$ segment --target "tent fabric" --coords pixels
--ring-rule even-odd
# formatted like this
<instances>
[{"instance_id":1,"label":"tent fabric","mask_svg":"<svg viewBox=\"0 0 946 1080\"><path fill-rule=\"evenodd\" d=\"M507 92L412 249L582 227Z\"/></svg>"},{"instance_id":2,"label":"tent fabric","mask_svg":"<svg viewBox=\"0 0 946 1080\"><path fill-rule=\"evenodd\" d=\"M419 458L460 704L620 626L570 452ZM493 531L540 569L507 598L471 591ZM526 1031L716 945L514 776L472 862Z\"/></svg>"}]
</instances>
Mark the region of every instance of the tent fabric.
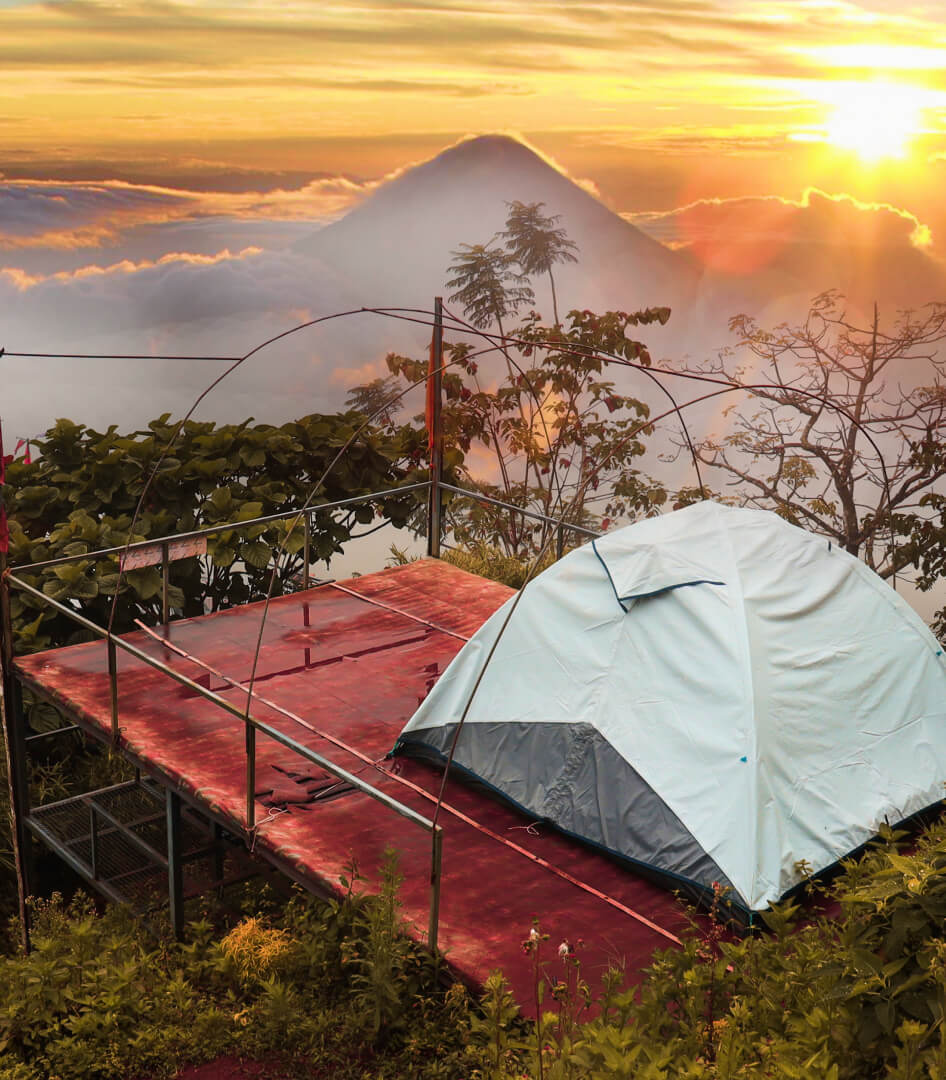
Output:
<instances>
[{"instance_id":1,"label":"tent fabric","mask_svg":"<svg viewBox=\"0 0 946 1080\"><path fill-rule=\"evenodd\" d=\"M917 614L883 581L852 555L768 512L705 502L609 533L570 553L527 585L484 673L482 668L514 601L509 599L462 649L400 734L396 752L446 757L475 683L482 674L457 742L454 763L530 813L675 883L709 890L716 881L730 889L730 900L748 912L762 910L798 884L808 870L825 870L875 835L881 822L897 823L940 801L946 776L946 665L941 648Z\"/></svg>"}]
</instances>

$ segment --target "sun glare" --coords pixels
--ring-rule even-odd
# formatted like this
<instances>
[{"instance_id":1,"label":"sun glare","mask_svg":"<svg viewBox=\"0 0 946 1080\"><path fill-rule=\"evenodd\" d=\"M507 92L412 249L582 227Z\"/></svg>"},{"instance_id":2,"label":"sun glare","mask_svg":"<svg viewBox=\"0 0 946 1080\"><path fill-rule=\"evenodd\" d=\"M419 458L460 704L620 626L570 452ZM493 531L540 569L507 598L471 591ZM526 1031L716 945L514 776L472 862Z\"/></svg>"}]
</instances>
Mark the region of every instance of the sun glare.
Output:
<instances>
[{"instance_id":1,"label":"sun glare","mask_svg":"<svg viewBox=\"0 0 946 1080\"><path fill-rule=\"evenodd\" d=\"M836 147L855 152L864 163L873 164L885 159L903 158L907 154L911 141L921 128L924 97L923 91L903 86L875 83L846 84L835 97L834 108L827 118L826 137L828 142Z\"/></svg>"}]
</instances>

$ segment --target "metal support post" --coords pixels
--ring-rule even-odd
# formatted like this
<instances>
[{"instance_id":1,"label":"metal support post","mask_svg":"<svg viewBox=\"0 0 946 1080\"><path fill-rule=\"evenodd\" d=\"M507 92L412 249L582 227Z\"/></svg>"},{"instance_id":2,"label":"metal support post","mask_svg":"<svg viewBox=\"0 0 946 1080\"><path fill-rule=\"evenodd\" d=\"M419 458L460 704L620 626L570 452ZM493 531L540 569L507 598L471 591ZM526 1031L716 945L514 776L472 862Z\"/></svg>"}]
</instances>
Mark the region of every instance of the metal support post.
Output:
<instances>
[{"instance_id":1,"label":"metal support post","mask_svg":"<svg viewBox=\"0 0 946 1080\"><path fill-rule=\"evenodd\" d=\"M2 720L4 748L7 777L13 853L17 882L21 943L26 954L30 951L28 898L31 894L30 877L31 842L25 824L29 811L29 799L25 719L23 713L21 688L13 669L13 639L9 587L6 577L7 565L7 552L0 549L0 716Z\"/></svg>"},{"instance_id":2,"label":"metal support post","mask_svg":"<svg viewBox=\"0 0 946 1080\"><path fill-rule=\"evenodd\" d=\"M169 542L164 542L161 547L162 553L162 625L167 626L169 622L169 579L170 561Z\"/></svg>"},{"instance_id":3,"label":"metal support post","mask_svg":"<svg viewBox=\"0 0 946 1080\"><path fill-rule=\"evenodd\" d=\"M172 932L177 940L182 939L183 925L183 890L181 836L181 798L176 792L168 787L166 794L169 915Z\"/></svg>"},{"instance_id":4,"label":"metal support post","mask_svg":"<svg viewBox=\"0 0 946 1080\"><path fill-rule=\"evenodd\" d=\"M255 727L248 718L245 724L246 769L246 827L248 838L252 838L252 833L255 826L255 774L256 770L255 751L256 734Z\"/></svg>"},{"instance_id":5,"label":"metal support post","mask_svg":"<svg viewBox=\"0 0 946 1080\"><path fill-rule=\"evenodd\" d=\"M560 560L562 558L564 551L564 527L562 523L558 524L556 534L556 560Z\"/></svg>"},{"instance_id":6,"label":"metal support post","mask_svg":"<svg viewBox=\"0 0 946 1080\"><path fill-rule=\"evenodd\" d=\"M118 684L116 644L110 635L107 640L107 655L110 691L111 721L111 732L113 744L117 746L119 738Z\"/></svg>"},{"instance_id":7,"label":"metal support post","mask_svg":"<svg viewBox=\"0 0 946 1080\"><path fill-rule=\"evenodd\" d=\"M440 487L443 477L442 381L443 357L443 326L442 297L436 297L434 303L434 322L428 390L430 405L430 477L431 485L429 493L427 553L429 557L439 558L442 532L442 492Z\"/></svg>"},{"instance_id":8,"label":"metal support post","mask_svg":"<svg viewBox=\"0 0 946 1080\"><path fill-rule=\"evenodd\" d=\"M304 540L303 557L304 561L303 572L303 589L308 590L310 586L311 537L311 526L309 512L303 513L304 529Z\"/></svg>"},{"instance_id":9,"label":"metal support post","mask_svg":"<svg viewBox=\"0 0 946 1080\"><path fill-rule=\"evenodd\" d=\"M438 947L440 894L442 863L442 848L443 830L441 826L435 825L431 833L432 847L431 872L431 891L430 912L428 932L428 948L436 958Z\"/></svg>"}]
</instances>

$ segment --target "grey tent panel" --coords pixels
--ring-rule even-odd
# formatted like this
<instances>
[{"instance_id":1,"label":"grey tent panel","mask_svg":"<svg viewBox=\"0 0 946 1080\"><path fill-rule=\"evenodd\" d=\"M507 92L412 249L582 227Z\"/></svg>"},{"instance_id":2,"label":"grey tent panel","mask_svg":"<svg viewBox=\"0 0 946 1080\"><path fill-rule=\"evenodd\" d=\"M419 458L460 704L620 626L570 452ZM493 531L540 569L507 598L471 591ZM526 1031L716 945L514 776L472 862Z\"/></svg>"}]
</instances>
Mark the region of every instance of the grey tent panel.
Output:
<instances>
[{"instance_id":1,"label":"grey tent panel","mask_svg":"<svg viewBox=\"0 0 946 1080\"><path fill-rule=\"evenodd\" d=\"M746 903L711 856L706 853L680 819L638 773L592 725L582 723L505 722L465 724L452 761L537 818L543 820L669 878L695 886L698 891L711 890L714 882L728 890L729 899L745 908ZM415 756L448 757L456 724L412 731L400 738L395 751Z\"/></svg>"}]
</instances>

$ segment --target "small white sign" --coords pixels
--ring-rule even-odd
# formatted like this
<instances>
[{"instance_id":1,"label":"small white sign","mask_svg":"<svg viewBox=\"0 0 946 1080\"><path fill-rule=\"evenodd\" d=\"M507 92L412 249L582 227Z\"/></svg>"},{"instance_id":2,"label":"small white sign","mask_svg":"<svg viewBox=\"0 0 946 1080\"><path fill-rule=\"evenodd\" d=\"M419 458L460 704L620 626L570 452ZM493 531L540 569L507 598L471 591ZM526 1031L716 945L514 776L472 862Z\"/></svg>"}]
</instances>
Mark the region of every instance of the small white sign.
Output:
<instances>
[{"instance_id":1,"label":"small white sign","mask_svg":"<svg viewBox=\"0 0 946 1080\"><path fill-rule=\"evenodd\" d=\"M129 552L119 560L122 572L163 563L164 557L163 544L155 543ZM167 545L168 562L207 554L207 540L205 536L195 538L171 541Z\"/></svg>"}]
</instances>

